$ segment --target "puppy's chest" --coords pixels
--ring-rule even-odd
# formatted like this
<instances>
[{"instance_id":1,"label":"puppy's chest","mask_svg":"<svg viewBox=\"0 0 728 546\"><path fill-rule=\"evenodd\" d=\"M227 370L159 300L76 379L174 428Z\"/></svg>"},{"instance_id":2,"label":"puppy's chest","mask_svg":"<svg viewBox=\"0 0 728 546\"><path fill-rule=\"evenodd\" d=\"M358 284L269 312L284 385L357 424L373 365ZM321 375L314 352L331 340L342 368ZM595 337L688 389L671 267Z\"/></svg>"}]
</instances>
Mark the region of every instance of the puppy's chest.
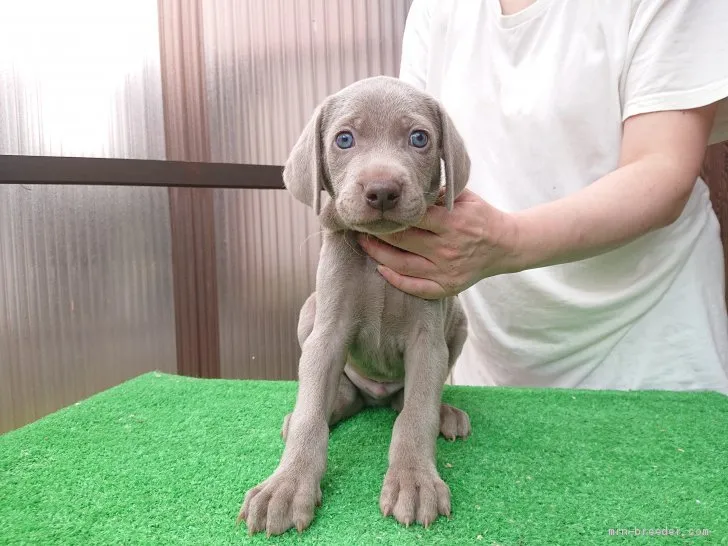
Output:
<instances>
[{"instance_id":1,"label":"puppy's chest","mask_svg":"<svg viewBox=\"0 0 728 546\"><path fill-rule=\"evenodd\" d=\"M350 356L359 369L374 378L389 379L402 378L404 370L403 356L407 341L417 320L414 299L389 285L376 271L373 277L368 275L361 287L367 292L358 313L357 328L352 344L349 349Z\"/></svg>"}]
</instances>

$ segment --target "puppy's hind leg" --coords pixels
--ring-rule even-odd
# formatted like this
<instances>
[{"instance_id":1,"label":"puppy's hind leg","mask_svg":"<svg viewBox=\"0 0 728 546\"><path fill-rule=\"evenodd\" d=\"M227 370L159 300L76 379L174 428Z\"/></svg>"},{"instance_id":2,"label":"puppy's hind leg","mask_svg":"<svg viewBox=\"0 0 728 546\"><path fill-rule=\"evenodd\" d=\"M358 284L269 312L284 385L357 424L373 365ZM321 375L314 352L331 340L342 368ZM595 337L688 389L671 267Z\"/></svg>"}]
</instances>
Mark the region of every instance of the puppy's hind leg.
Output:
<instances>
[{"instance_id":1,"label":"puppy's hind leg","mask_svg":"<svg viewBox=\"0 0 728 546\"><path fill-rule=\"evenodd\" d=\"M358 389L345 374L342 373L338 387L337 396L331 416L328 424L332 426L356 414L364 408L365 402Z\"/></svg>"}]
</instances>

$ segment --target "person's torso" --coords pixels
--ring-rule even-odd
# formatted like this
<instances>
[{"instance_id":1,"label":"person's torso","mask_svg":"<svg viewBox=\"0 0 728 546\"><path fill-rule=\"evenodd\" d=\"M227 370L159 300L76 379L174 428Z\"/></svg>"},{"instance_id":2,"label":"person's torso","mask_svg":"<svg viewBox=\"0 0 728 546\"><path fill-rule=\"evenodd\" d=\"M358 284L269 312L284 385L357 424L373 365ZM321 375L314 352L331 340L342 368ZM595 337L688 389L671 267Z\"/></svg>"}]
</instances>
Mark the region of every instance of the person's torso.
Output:
<instances>
[{"instance_id":1,"label":"person's torso","mask_svg":"<svg viewBox=\"0 0 728 546\"><path fill-rule=\"evenodd\" d=\"M632 2L601 2L594 0L540 0L513 16L501 16L498 0L450 0L433 3L426 89L442 102L465 140L472 162L469 188L496 207L506 211L520 210L564 197L588 185L618 167L622 129L623 76ZM579 262L486 279L461 295L471 321L471 334L488 349L487 358L520 359L522 366L551 366L556 375L584 361L602 359L628 327L649 312L673 285L712 214L707 188L700 180L681 218L672 225L645 236L613 252Z\"/></svg>"}]
</instances>

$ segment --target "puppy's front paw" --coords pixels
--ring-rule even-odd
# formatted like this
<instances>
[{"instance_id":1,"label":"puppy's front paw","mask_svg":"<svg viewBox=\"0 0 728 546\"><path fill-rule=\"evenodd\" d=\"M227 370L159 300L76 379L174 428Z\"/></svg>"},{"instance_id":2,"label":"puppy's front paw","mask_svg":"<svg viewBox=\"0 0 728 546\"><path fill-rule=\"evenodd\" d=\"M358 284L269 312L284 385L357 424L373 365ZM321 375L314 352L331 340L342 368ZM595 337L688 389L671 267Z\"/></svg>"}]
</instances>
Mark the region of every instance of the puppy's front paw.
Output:
<instances>
[{"instance_id":1,"label":"puppy's front paw","mask_svg":"<svg viewBox=\"0 0 728 546\"><path fill-rule=\"evenodd\" d=\"M305 472L284 471L274 474L262 483L247 492L237 520L239 522L245 520L250 535L265 530L268 537L281 534L294 527L300 532L307 528L313 520L315 507L321 504L321 494L320 485L314 477Z\"/></svg>"},{"instance_id":2,"label":"puppy's front paw","mask_svg":"<svg viewBox=\"0 0 728 546\"><path fill-rule=\"evenodd\" d=\"M427 528L439 515L450 516L450 491L448 486L440 477L435 469L428 469L424 466L414 466L391 464L385 476L380 498L380 508L385 518L392 514L397 521L407 526L416 521Z\"/></svg>"}]
</instances>

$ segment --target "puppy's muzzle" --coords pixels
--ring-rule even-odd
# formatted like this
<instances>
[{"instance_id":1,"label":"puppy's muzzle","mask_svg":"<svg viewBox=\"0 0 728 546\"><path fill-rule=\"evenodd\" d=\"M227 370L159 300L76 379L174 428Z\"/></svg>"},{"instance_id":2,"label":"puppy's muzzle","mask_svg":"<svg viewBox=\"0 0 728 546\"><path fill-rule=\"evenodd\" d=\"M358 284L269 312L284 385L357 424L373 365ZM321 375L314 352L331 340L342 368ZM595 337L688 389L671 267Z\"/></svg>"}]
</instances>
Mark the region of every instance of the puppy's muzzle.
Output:
<instances>
[{"instance_id":1,"label":"puppy's muzzle","mask_svg":"<svg viewBox=\"0 0 728 546\"><path fill-rule=\"evenodd\" d=\"M386 180L382 181L375 181L368 184L365 188L364 195L368 206L376 210L383 212L394 209L399 201L401 194L401 185L395 181L391 180Z\"/></svg>"}]
</instances>

